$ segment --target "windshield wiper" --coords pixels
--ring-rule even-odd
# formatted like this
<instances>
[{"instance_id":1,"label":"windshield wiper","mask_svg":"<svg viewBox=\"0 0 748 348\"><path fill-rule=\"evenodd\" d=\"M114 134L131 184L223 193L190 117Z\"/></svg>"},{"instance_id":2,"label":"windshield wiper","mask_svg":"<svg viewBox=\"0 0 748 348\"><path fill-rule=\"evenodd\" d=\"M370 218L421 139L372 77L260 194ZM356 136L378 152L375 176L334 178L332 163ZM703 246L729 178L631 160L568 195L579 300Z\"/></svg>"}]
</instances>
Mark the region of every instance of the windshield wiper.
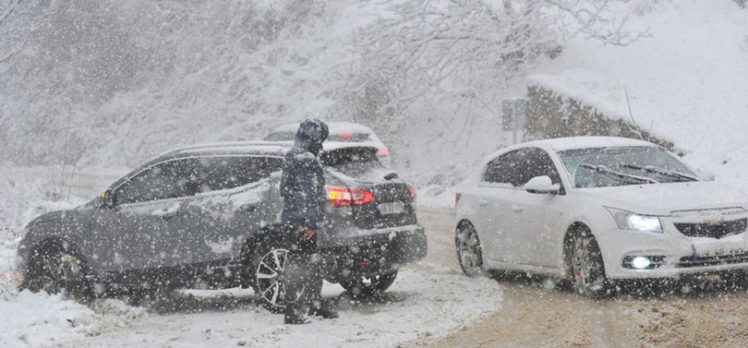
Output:
<instances>
[{"instance_id":1,"label":"windshield wiper","mask_svg":"<svg viewBox=\"0 0 748 348\"><path fill-rule=\"evenodd\" d=\"M583 163L578 166L589 169L590 169L598 173L603 174L608 176L625 182L632 183L658 183L658 181L654 179L646 177L628 174L616 171L604 165L594 165L587 163Z\"/></svg>"},{"instance_id":2,"label":"windshield wiper","mask_svg":"<svg viewBox=\"0 0 748 348\"><path fill-rule=\"evenodd\" d=\"M698 181L698 178L694 177L694 176L674 171L663 168L652 166L641 166L630 164L622 164L621 167L637 170L643 171L649 173L653 173L661 176L668 177L672 179L676 179L688 181Z\"/></svg>"}]
</instances>

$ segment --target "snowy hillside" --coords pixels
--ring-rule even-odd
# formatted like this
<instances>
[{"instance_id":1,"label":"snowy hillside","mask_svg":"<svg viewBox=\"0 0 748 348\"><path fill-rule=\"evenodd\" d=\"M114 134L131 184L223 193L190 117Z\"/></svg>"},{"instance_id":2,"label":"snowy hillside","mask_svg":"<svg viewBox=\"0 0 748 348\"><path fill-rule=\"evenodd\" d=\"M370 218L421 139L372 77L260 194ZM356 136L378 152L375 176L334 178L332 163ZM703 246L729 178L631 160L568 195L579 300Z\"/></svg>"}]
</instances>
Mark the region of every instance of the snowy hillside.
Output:
<instances>
[{"instance_id":1,"label":"snowy hillside","mask_svg":"<svg viewBox=\"0 0 748 348\"><path fill-rule=\"evenodd\" d=\"M660 2L644 10L641 15L632 17L629 24L633 30L645 30L651 35L627 46L603 45L591 40L577 39L571 41L562 56L540 69L548 73L532 76L531 83L543 85L593 106L606 115L631 121L625 94L628 93L634 121L642 128L673 142L687 153L686 159L715 172L719 180L742 186L748 170L744 152L748 145L748 95L746 82L748 78L748 12L729 0L709 1L684 0L669 2Z\"/></svg>"}]
</instances>

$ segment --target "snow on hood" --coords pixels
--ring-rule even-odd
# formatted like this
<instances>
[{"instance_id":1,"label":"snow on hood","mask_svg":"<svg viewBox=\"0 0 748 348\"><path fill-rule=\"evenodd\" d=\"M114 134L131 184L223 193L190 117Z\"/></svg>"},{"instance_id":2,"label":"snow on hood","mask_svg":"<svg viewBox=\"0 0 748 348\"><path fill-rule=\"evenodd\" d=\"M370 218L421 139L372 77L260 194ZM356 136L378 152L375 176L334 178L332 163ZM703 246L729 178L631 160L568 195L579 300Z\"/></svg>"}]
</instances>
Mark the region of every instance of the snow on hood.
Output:
<instances>
[{"instance_id":1,"label":"snow on hood","mask_svg":"<svg viewBox=\"0 0 748 348\"><path fill-rule=\"evenodd\" d=\"M675 183L621 186L598 188L585 188L575 190L581 194L597 199L604 205L631 211L636 213L658 215L668 215L675 211L690 210L699 210L736 207L748 208L748 195L737 189L715 182L683 182Z\"/></svg>"}]
</instances>

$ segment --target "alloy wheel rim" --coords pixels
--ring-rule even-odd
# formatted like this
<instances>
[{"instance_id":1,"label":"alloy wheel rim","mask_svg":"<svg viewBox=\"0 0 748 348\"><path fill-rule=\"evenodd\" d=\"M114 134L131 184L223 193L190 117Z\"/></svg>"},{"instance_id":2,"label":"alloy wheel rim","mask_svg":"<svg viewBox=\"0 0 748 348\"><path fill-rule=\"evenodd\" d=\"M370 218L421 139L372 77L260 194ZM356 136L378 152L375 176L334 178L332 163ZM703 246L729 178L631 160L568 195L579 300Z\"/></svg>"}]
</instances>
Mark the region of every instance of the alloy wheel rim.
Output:
<instances>
[{"instance_id":1,"label":"alloy wheel rim","mask_svg":"<svg viewBox=\"0 0 748 348\"><path fill-rule=\"evenodd\" d=\"M284 273L286 268L289 250L285 249L272 249L260 258L255 275L257 283L257 288L259 293L263 300L274 306L284 305L280 302L285 300L286 287L284 281ZM300 297L304 290L302 286L300 293L296 297L295 301Z\"/></svg>"},{"instance_id":2,"label":"alloy wheel rim","mask_svg":"<svg viewBox=\"0 0 748 348\"><path fill-rule=\"evenodd\" d=\"M479 243L476 235L472 230L468 229L466 230L461 230L457 237L460 261L463 266L470 274L477 274L481 266L479 255Z\"/></svg>"},{"instance_id":3,"label":"alloy wheel rim","mask_svg":"<svg viewBox=\"0 0 748 348\"><path fill-rule=\"evenodd\" d=\"M598 265L592 265L592 255L589 249L591 241L589 238L581 238L574 244L574 255L572 265L572 269L574 277L574 281L577 288L580 292L584 292L586 290L596 290L597 287L601 285L601 281L597 275L600 274Z\"/></svg>"},{"instance_id":4,"label":"alloy wheel rim","mask_svg":"<svg viewBox=\"0 0 748 348\"><path fill-rule=\"evenodd\" d=\"M68 293L70 287L83 279L83 275L80 260L75 256L68 254L59 254L57 255L48 255L44 256L42 266L43 274L42 289L49 293L60 293L66 296L74 296L75 294Z\"/></svg>"}]
</instances>

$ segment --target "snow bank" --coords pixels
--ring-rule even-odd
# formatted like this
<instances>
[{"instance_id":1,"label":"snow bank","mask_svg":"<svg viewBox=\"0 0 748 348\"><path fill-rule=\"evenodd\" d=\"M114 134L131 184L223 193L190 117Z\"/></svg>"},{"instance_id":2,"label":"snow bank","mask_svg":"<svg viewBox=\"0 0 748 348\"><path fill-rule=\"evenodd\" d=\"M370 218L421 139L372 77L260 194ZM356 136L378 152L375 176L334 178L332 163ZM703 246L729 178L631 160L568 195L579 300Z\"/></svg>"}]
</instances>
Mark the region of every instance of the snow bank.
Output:
<instances>
[{"instance_id":1,"label":"snow bank","mask_svg":"<svg viewBox=\"0 0 748 348\"><path fill-rule=\"evenodd\" d=\"M718 180L733 184L741 184L748 167L741 150L748 147L748 64L748 11L741 10L734 1L726 0L711 1L685 0L670 2L664 1L649 3L641 9L641 14L631 18L629 24L632 31L647 30L652 36L625 46L604 45L597 41L578 38L571 41L562 56L539 69L545 73L530 77L530 83L548 88L592 106L609 117L631 121L625 94L628 93L634 120L638 126L664 139L674 141L677 147L686 151L688 161L716 172Z\"/></svg>"},{"instance_id":2,"label":"snow bank","mask_svg":"<svg viewBox=\"0 0 748 348\"><path fill-rule=\"evenodd\" d=\"M4 295L0 293L0 312L5 317L0 338L0 346L7 347L36 347L46 344L60 344L78 338L84 337L95 325L96 321L94 312L87 307L71 301L64 300L59 296L51 296L44 293L35 294L27 291L16 293L6 288ZM0 291L9 284L0 282Z\"/></svg>"},{"instance_id":3,"label":"snow bank","mask_svg":"<svg viewBox=\"0 0 748 348\"><path fill-rule=\"evenodd\" d=\"M93 312L89 308L71 301L64 300L59 296L51 296L45 293L32 293L28 291L19 292L16 290L18 285L15 276L15 253L14 249L0 247L0 311L4 319L0 322L0 347L36 347L44 344L61 343L84 336L86 332L92 328L95 321Z\"/></svg>"}]
</instances>

